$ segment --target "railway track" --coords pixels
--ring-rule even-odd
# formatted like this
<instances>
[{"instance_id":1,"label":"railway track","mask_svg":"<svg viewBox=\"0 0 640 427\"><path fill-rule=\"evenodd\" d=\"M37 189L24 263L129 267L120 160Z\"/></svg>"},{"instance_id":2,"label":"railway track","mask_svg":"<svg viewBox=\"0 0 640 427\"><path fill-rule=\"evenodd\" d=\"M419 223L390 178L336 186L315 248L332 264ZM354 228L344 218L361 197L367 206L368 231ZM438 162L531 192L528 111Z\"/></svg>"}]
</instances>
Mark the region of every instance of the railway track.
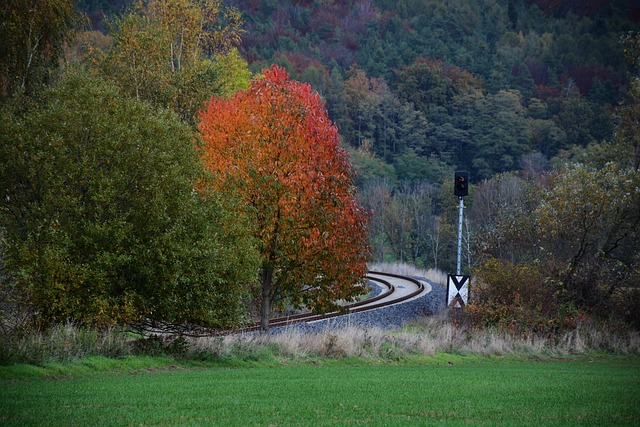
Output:
<instances>
[{"instance_id":1,"label":"railway track","mask_svg":"<svg viewBox=\"0 0 640 427\"><path fill-rule=\"evenodd\" d=\"M403 302L420 296L431 291L430 285L426 283L410 277L387 273L370 271L366 277L369 281L382 288L382 291L377 296L354 303L343 306L343 310L323 314L305 313L275 318L271 319L269 323L269 328L286 326L298 323L307 322L312 322L331 318L347 314L354 313L386 307ZM235 332L248 332L260 330L260 324L255 325Z\"/></svg>"}]
</instances>

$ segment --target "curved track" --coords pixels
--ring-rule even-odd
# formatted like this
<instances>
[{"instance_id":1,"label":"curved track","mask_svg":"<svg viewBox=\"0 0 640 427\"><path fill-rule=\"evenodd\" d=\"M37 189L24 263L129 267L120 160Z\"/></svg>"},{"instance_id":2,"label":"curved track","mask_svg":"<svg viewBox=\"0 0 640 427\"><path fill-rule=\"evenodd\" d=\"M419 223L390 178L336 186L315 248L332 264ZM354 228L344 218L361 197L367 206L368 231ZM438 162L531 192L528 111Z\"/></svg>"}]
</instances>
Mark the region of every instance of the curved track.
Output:
<instances>
[{"instance_id":1,"label":"curved track","mask_svg":"<svg viewBox=\"0 0 640 427\"><path fill-rule=\"evenodd\" d=\"M377 296L361 301L343 306L343 310L322 314L306 313L270 319L269 327L279 327L304 322L309 322L326 319L342 315L385 307L403 302L420 296L431 291L431 286L427 283L415 279L410 277L387 273L370 271L366 277L371 282L383 289ZM245 328L235 332L247 332L259 330L260 326L257 324L251 327Z\"/></svg>"}]
</instances>

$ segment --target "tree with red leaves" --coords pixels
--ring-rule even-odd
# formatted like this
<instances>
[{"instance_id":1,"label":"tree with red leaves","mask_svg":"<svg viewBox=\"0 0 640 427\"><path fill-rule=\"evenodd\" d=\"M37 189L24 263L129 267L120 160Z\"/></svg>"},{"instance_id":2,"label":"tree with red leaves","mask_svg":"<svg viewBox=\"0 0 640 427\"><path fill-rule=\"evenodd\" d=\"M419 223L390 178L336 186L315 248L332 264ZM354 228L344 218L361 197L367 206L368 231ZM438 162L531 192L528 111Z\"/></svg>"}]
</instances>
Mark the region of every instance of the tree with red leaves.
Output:
<instances>
[{"instance_id":1,"label":"tree with red leaves","mask_svg":"<svg viewBox=\"0 0 640 427\"><path fill-rule=\"evenodd\" d=\"M288 303L297 307L306 306L319 313L335 309L337 300L352 300L362 292L362 284L370 251L367 242L368 212L357 204L349 156L339 145L337 128L333 125L319 96L309 85L292 80L284 69L273 66L264 71L264 77L254 79L249 90L239 92L230 99L213 98L201 114L199 127L202 137L201 155L212 175L212 185L222 192L241 199L244 207L242 214L250 216L255 224L255 233L262 258L261 285L261 326L266 332L273 303Z\"/></svg>"}]
</instances>

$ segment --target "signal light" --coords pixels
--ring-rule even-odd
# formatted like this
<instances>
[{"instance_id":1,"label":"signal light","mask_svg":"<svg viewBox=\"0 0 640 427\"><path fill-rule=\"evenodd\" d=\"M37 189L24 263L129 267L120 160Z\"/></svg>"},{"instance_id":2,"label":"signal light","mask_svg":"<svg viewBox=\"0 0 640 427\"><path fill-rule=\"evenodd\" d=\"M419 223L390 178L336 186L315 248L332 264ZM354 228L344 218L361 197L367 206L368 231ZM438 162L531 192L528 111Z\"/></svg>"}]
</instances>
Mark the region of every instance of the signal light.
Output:
<instances>
[{"instance_id":1,"label":"signal light","mask_svg":"<svg viewBox=\"0 0 640 427\"><path fill-rule=\"evenodd\" d=\"M459 197L463 197L468 195L468 172L455 172L454 190L454 194Z\"/></svg>"}]
</instances>

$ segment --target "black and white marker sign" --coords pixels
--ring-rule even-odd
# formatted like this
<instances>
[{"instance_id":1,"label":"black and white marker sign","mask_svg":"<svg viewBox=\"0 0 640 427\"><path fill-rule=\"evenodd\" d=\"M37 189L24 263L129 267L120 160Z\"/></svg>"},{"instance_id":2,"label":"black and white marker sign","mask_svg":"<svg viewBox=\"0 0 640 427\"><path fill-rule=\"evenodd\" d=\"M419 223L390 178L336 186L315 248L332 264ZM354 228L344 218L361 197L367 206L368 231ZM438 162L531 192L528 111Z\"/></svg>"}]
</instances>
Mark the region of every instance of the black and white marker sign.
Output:
<instances>
[{"instance_id":1,"label":"black and white marker sign","mask_svg":"<svg viewBox=\"0 0 640 427\"><path fill-rule=\"evenodd\" d=\"M469 288L470 276L464 275L448 275L447 286L447 307L462 308L468 303L469 293Z\"/></svg>"}]
</instances>

